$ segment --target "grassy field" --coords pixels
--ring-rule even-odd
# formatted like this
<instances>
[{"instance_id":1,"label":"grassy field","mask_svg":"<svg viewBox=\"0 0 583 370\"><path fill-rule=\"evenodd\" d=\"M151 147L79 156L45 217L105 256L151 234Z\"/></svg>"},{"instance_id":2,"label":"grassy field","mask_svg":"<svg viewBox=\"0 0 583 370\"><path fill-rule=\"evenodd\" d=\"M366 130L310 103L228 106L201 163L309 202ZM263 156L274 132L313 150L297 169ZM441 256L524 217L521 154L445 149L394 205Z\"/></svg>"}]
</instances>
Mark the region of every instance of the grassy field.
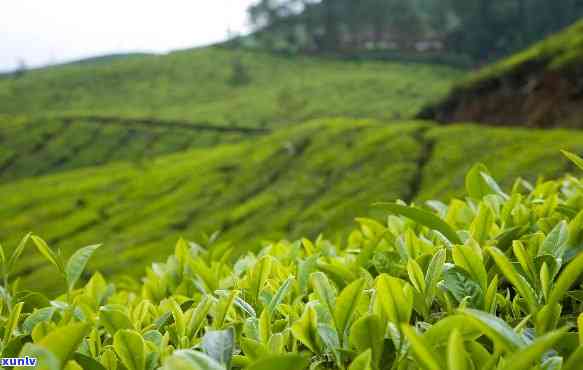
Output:
<instances>
[{"instance_id":1,"label":"grassy field","mask_svg":"<svg viewBox=\"0 0 583 370\"><path fill-rule=\"evenodd\" d=\"M179 236L196 240L202 234L221 230L222 239L231 241L236 252L258 248L263 240L304 236L314 237L324 230L331 239L341 235L352 226L355 215L367 215L371 202L398 199L409 201L460 195L466 170L477 161L485 162L505 187L516 174L535 181L535 175L556 176L569 168L559 153L559 148L583 151L583 134L567 131L552 132L487 128L469 125L441 127L419 122L384 124L379 122L344 119L323 119L292 127L254 140L207 149L198 149L135 163L121 163L81 169L2 185L0 191L3 206L0 211L0 238L10 249L26 231L32 230L45 237L51 246L62 248L66 256L81 246L98 242L106 244L94 259L92 267L109 274L140 274L146 263L166 256ZM47 288L54 287L53 281L43 278L50 275L50 268L35 256L27 259L18 272L25 277L24 283Z\"/></svg>"},{"instance_id":2,"label":"grassy field","mask_svg":"<svg viewBox=\"0 0 583 370\"><path fill-rule=\"evenodd\" d=\"M20 78L0 80L0 114L61 115L65 113L179 119L217 124L276 127L281 124L297 122L319 117L339 116L376 118L385 120L412 117L425 102L445 94L453 81L464 75L463 71L445 67L420 64L339 61L305 57L285 57L256 52L240 52L216 48L204 48L177 52L162 56L144 56L98 63L75 64L31 71ZM244 70L243 76L234 72L237 59Z\"/></svg>"}]
</instances>

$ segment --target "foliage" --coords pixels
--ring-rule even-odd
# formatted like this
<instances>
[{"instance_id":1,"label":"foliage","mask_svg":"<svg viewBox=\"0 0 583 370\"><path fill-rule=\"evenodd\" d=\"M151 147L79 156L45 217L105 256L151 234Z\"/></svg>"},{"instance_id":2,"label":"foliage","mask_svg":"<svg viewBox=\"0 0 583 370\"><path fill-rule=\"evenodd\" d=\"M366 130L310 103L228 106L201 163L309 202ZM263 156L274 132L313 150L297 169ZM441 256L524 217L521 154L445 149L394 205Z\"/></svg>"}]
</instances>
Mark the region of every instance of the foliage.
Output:
<instances>
[{"instance_id":1,"label":"foliage","mask_svg":"<svg viewBox=\"0 0 583 370\"><path fill-rule=\"evenodd\" d=\"M390 211L385 220L359 219L359 228L353 231L345 242L336 243L323 239L273 242L255 254L250 252L231 262L228 247L203 245L179 239L173 254L163 263L153 263L140 283L114 285L96 272L82 288L75 283L94 247L82 249L66 262L37 236L26 237L12 255L0 253L4 275L0 311L2 326L0 351L3 357L35 356L45 369L250 369L419 369L577 369L583 354L583 288L583 180L570 176L529 185L519 178L509 192L504 192L480 164L466 174L467 197L440 204L432 217L426 212L408 212L404 203L377 205ZM11 264L31 241L67 280L62 289L67 293L49 301L40 294L22 291L9 277Z\"/></svg>"},{"instance_id":2,"label":"foliage","mask_svg":"<svg viewBox=\"0 0 583 370\"><path fill-rule=\"evenodd\" d=\"M90 117L85 119L62 117L44 117L30 118L23 116L0 116L0 182L7 182L22 178L66 171L79 168L106 164L122 161L134 163L139 166L146 160L163 155L198 148L207 148L219 144L238 142L250 137L255 137L258 133L236 132L219 132L169 124L165 125L144 124L137 122L129 124L114 119L111 123L101 123Z\"/></svg>"},{"instance_id":3,"label":"foliage","mask_svg":"<svg viewBox=\"0 0 583 370\"><path fill-rule=\"evenodd\" d=\"M385 124L380 122L343 119L326 119L309 122L236 144L189 151L134 163L115 163L11 182L0 186L0 237L10 249L18 244L18 237L32 230L42 235L50 246L61 248L64 256L72 255L76 246L101 241L105 245L98 250L89 265L89 272L98 269L112 275L126 274L140 276L143 264L163 258L170 252L176 233L203 243L217 230L220 238L212 237L215 244L230 242L236 254L257 249L267 241L285 238L316 237L323 232L332 240L347 235L351 229L354 215L376 215L379 210L370 210L368 204L383 199L426 200L461 196L468 162L484 162L504 187L510 187L516 174L532 182L538 177L557 177L566 170L568 162L556 154L561 148L583 153L581 133L573 131L512 130L471 126L438 126L416 122ZM61 282L52 278L51 268L37 255L24 251L26 257L14 268L14 275L22 278L21 287L54 290ZM97 145L89 147L82 153L99 160ZM38 166L47 165L41 161L35 161Z\"/></svg>"}]
</instances>

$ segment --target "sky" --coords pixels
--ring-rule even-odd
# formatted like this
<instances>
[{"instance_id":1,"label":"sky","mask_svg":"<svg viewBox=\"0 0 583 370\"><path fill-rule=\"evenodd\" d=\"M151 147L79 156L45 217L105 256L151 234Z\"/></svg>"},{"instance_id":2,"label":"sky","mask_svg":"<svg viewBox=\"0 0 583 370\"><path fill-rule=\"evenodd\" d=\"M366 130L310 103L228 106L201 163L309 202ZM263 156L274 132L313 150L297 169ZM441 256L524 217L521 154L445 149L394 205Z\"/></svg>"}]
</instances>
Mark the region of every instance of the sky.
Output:
<instances>
[{"instance_id":1,"label":"sky","mask_svg":"<svg viewBox=\"0 0 583 370\"><path fill-rule=\"evenodd\" d=\"M99 55L133 51L162 52L204 45L225 39L229 31L244 32L247 28L246 9L254 0L51 0L0 0L0 71L14 70L22 59L27 67L34 67Z\"/></svg>"}]
</instances>

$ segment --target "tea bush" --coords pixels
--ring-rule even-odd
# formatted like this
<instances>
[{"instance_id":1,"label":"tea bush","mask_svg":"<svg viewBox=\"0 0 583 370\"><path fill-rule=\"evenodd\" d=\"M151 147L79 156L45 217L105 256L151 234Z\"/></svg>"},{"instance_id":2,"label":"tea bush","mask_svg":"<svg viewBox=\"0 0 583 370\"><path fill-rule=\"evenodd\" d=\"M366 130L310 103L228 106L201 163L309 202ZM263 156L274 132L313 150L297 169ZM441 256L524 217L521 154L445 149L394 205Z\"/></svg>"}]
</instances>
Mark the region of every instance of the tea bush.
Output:
<instances>
[{"instance_id":1,"label":"tea bush","mask_svg":"<svg viewBox=\"0 0 583 370\"><path fill-rule=\"evenodd\" d=\"M378 211L368 205L381 199L425 200L463 196L465 172L476 162L485 163L504 189L509 188L517 175L534 182L538 177L557 178L567 170L570 163L557 154L560 148L583 154L583 133L579 131L514 129L493 128L475 125L454 125L445 127L421 122L384 123L370 120L323 119L304 123L239 143L162 156L136 163L118 162L92 167L87 167L0 184L0 240L8 247L16 246L23 235L31 230L42 236L51 247L62 249L64 256L69 256L80 246L99 241L105 244L90 261L88 271L98 270L109 276L124 274L139 277L143 272L143 266L162 259L172 252L178 234L195 241L202 232L210 233L220 230L222 239L232 242L236 251L257 250L267 241L305 237L313 239L323 232L331 240L343 239L352 231L354 215L378 217ZM51 277L53 272L41 257L27 249L13 274L22 277L21 287L58 293L58 285ZM99 149L103 146L98 143L86 148L75 157L76 164L83 158L100 160ZM35 163L37 171L52 170L36 155L26 156L25 152L17 152L28 159L19 163ZM5 179L18 167L18 163L7 172ZM124 153L117 153L116 158L121 161Z\"/></svg>"},{"instance_id":2,"label":"tea bush","mask_svg":"<svg viewBox=\"0 0 583 370\"><path fill-rule=\"evenodd\" d=\"M62 115L66 113L130 117L155 117L161 119L177 119L221 125L262 126L276 128L286 123L294 123L320 117L338 116L389 119L411 117L426 103L446 94L454 81L466 74L463 70L430 64L398 62L344 61L314 57L298 57L280 56L265 52L239 51L213 47L206 47L174 52L164 55L139 56L96 63L74 64L31 70L23 78L0 80L0 114L45 116L49 114ZM287 91L293 98L306 100L306 104L284 116L277 105L281 91ZM238 60L245 70L244 76L236 77L246 83L233 85L233 60Z\"/></svg>"},{"instance_id":3,"label":"tea bush","mask_svg":"<svg viewBox=\"0 0 583 370\"><path fill-rule=\"evenodd\" d=\"M129 280L113 284L96 272L82 288L77 287L87 262L98 246L82 247L67 262L38 236L27 235L11 255L1 253L3 284L1 291L1 357L29 356L37 358L41 369L278 369L557 369L578 369L583 358L583 291L581 283L583 265L583 180L570 176L534 184L518 178L508 194L501 189L483 165L475 165L465 177L467 197L449 202L427 201L428 209L399 202L374 205L389 212L385 221L358 218L359 228L352 232L345 243L335 243L322 239L272 243L256 254L249 253L232 261L233 248L210 237L205 243L177 242L174 254L163 263L153 263L140 283ZM55 267L54 278L62 281L63 294L51 301L39 293L20 290L10 278L15 262L30 243ZM583 159L566 152L576 165L583 169Z\"/></svg>"}]
</instances>

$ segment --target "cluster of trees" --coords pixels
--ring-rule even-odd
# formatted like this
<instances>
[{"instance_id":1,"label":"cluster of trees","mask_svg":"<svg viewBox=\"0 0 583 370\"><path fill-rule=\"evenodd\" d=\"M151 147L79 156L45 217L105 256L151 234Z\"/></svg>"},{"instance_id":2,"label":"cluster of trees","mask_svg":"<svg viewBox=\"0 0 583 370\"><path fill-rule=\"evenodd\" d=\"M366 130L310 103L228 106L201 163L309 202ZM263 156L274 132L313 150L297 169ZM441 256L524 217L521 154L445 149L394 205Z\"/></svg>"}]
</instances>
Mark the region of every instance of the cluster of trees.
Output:
<instances>
[{"instance_id":1,"label":"cluster of trees","mask_svg":"<svg viewBox=\"0 0 583 370\"><path fill-rule=\"evenodd\" d=\"M264 46L306 51L325 52L352 51L364 49L415 49L419 51L435 49L470 56L476 61L484 61L510 53L568 25L583 16L583 0L358 0L260 0L249 9L250 20L258 32L257 37Z\"/></svg>"}]
</instances>

